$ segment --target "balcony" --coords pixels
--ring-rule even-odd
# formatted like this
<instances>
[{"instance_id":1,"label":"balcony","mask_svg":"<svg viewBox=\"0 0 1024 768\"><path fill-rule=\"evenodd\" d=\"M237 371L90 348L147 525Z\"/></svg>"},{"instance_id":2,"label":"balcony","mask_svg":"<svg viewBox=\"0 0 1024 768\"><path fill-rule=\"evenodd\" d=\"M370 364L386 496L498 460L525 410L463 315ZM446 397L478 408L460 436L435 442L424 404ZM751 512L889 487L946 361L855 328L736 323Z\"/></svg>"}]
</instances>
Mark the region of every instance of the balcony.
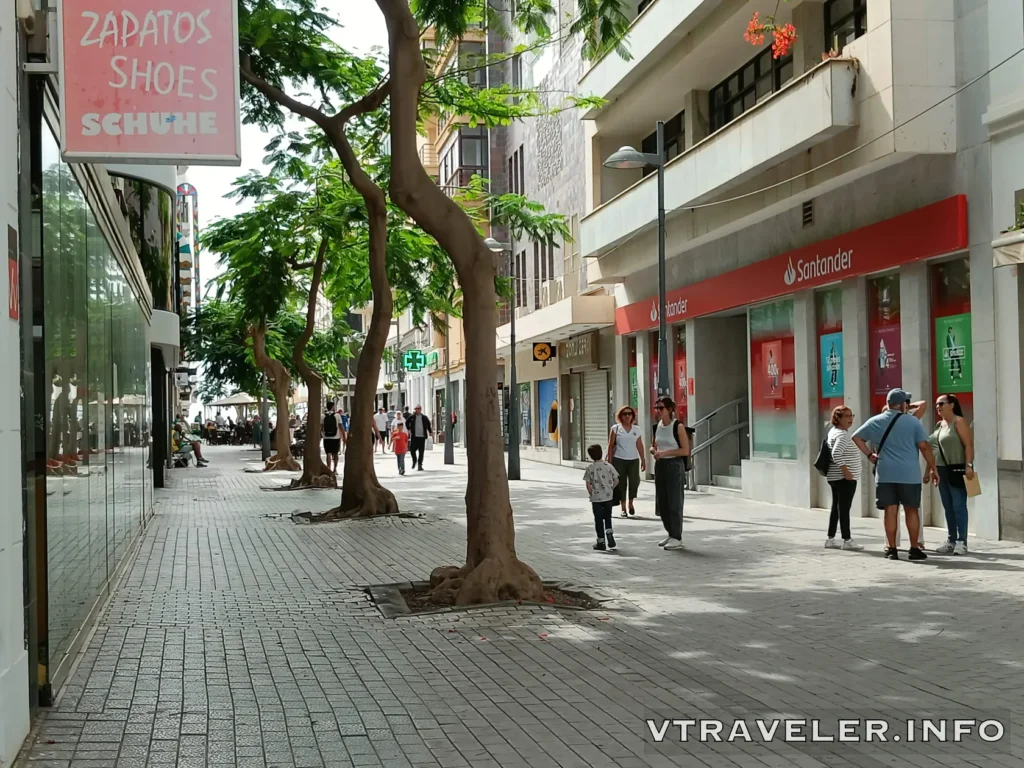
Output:
<instances>
[{"instance_id":1,"label":"balcony","mask_svg":"<svg viewBox=\"0 0 1024 768\"><path fill-rule=\"evenodd\" d=\"M421 163L428 174L433 177L437 177L439 170L439 157L436 148L430 143L423 143L419 149L419 158Z\"/></svg>"},{"instance_id":2,"label":"balcony","mask_svg":"<svg viewBox=\"0 0 1024 768\"><path fill-rule=\"evenodd\" d=\"M517 349L520 345L536 341L556 342L589 331L614 325L615 301L614 296L604 295L571 296L532 312L522 307L517 310L516 321ZM507 324L500 327L497 332L496 350L499 355L507 354L510 347L511 325Z\"/></svg>"},{"instance_id":3,"label":"balcony","mask_svg":"<svg viewBox=\"0 0 1024 768\"><path fill-rule=\"evenodd\" d=\"M857 62L847 59L832 59L817 66L709 137L669 162L666 168L666 210L671 211L703 202L822 142L859 124L856 92ZM657 179L652 174L594 210L581 223L581 255L588 258L601 256L635 233L657 225ZM651 10L665 3L656 1Z\"/></svg>"}]
</instances>

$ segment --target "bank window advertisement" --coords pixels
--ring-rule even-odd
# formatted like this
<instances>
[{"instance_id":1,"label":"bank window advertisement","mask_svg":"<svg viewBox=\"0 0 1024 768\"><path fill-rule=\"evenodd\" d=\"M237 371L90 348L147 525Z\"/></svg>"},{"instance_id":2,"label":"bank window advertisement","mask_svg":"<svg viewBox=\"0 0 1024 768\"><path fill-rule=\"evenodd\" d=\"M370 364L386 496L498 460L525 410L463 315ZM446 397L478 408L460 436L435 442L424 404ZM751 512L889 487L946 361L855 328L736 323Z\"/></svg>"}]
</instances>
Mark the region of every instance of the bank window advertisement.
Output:
<instances>
[{"instance_id":1,"label":"bank window advertisement","mask_svg":"<svg viewBox=\"0 0 1024 768\"><path fill-rule=\"evenodd\" d=\"M686 425L688 412L687 399L687 367L686 344L686 329L685 324L675 326L672 330L672 334L674 346L674 363L672 367L673 381L673 398L676 403L677 419Z\"/></svg>"},{"instance_id":2,"label":"bank window advertisement","mask_svg":"<svg viewBox=\"0 0 1024 768\"><path fill-rule=\"evenodd\" d=\"M970 286L970 263L966 257L933 265L930 267L934 396L946 393L954 394L960 402L969 421L973 421L973 355Z\"/></svg>"},{"instance_id":3,"label":"bank window advertisement","mask_svg":"<svg viewBox=\"0 0 1024 768\"><path fill-rule=\"evenodd\" d=\"M899 275L895 274L880 277L869 281L869 374L871 409L872 414L880 413L885 406L887 393L892 389L902 387L902 360Z\"/></svg>"},{"instance_id":4,"label":"bank window advertisement","mask_svg":"<svg viewBox=\"0 0 1024 768\"><path fill-rule=\"evenodd\" d=\"M521 441L522 445L529 446L533 444L532 426L533 426L531 407L532 402L531 392L532 388L530 383L519 383L520 408L521 428Z\"/></svg>"},{"instance_id":5,"label":"bank window advertisement","mask_svg":"<svg viewBox=\"0 0 1024 768\"><path fill-rule=\"evenodd\" d=\"M795 459L797 452L795 378L794 305L792 299L785 299L749 309L750 348L751 373L752 455L759 458Z\"/></svg>"},{"instance_id":6,"label":"bank window advertisement","mask_svg":"<svg viewBox=\"0 0 1024 768\"><path fill-rule=\"evenodd\" d=\"M656 403L658 399L659 381L659 334L655 332L649 334L649 344L650 348L649 355L649 380L650 386L648 403L651 419L651 425L657 421L658 417L656 409Z\"/></svg>"},{"instance_id":7,"label":"bank window advertisement","mask_svg":"<svg viewBox=\"0 0 1024 768\"><path fill-rule=\"evenodd\" d=\"M827 431L832 409L844 403L844 374L842 308L842 289L837 287L832 289L817 292L815 296L816 324L818 339L819 399L819 421L823 435Z\"/></svg>"},{"instance_id":8,"label":"bank window advertisement","mask_svg":"<svg viewBox=\"0 0 1024 768\"><path fill-rule=\"evenodd\" d=\"M629 362L629 394L631 407L636 411L639 407L639 387L637 361L637 338L634 336L629 338L628 342Z\"/></svg>"},{"instance_id":9,"label":"bank window advertisement","mask_svg":"<svg viewBox=\"0 0 1024 768\"><path fill-rule=\"evenodd\" d=\"M557 378L537 381L538 403L538 413L541 418L539 440L539 444L545 447L553 448L558 446L559 418L559 410L557 392Z\"/></svg>"}]
</instances>

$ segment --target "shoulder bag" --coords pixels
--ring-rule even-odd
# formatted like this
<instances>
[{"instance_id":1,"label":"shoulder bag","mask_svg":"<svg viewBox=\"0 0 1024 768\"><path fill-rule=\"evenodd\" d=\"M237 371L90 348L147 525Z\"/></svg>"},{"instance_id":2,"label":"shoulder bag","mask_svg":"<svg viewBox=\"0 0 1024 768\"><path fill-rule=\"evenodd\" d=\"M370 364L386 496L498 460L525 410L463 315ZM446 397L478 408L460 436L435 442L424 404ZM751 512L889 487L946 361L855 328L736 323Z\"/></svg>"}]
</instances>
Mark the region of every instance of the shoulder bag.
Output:
<instances>
[{"instance_id":1,"label":"shoulder bag","mask_svg":"<svg viewBox=\"0 0 1024 768\"><path fill-rule=\"evenodd\" d=\"M876 452L876 461L872 468L872 473L874 476L877 472L877 460L880 456L889 435L895 424L904 413L900 412L893 418L883 435L882 439Z\"/></svg>"},{"instance_id":2,"label":"shoulder bag","mask_svg":"<svg viewBox=\"0 0 1024 768\"><path fill-rule=\"evenodd\" d=\"M941 440L937 438L936 441L944 465L947 470L947 480L950 486L960 489L966 488L965 478L966 476L966 464L951 464L946 457L941 445ZM959 440L959 436L955 431L954 425L954 431Z\"/></svg>"}]
</instances>

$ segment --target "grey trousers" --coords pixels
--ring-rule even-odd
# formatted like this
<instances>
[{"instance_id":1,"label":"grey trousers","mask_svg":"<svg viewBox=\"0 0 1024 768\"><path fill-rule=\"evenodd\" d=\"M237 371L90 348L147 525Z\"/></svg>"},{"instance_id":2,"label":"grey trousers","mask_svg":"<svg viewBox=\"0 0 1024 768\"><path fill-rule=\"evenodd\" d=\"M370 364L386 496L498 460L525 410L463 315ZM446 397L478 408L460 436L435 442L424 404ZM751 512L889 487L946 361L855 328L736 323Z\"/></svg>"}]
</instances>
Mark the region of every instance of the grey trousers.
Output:
<instances>
[{"instance_id":1,"label":"grey trousers","mask_svg":"<svg viewBox=\"0 0 1024 768\"><path fill-rule=\"evenodd\" d=\"M655 469L656 513L660 516L667 533L673 539L681 540L682 534L684 499L686 476L684 459L680 457L657 460Z\"/></svg>"}]
</instances>

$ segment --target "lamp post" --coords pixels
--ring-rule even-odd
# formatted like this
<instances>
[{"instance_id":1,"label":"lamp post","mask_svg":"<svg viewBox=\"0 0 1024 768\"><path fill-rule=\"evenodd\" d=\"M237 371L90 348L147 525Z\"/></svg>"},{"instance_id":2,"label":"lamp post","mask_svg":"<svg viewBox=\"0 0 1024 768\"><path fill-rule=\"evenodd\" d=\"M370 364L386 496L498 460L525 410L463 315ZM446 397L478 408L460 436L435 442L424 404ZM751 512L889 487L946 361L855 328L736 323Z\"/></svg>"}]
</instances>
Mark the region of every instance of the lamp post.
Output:
<instances>
[{"instance_id":1,"label":"lamp post","mask_svg":"<svg viewBox=\"0 0 1024 768\"><path fill-rule=\"evenodd\" d=\"M659 249L658 254L659 280L659 346L658 391L659 396L671 396L668 356L668 338L666 308L666 265L665 188L665 174L664 121L658 121L656 133L657 141L655 154L639 152L630 146L623 147L611 155L604 163L605 167L616 169L642 169L653 167L657 168Z\"/></svg>"},{"instance_id":2,"label":"lamp post","mask_svg":"<svg viewBox=\"0 0 1024 768\"><path fill-rule=\"evenodd\" d=\"M450 315L446 311L445 320L446 324L445 331L445 381L444 412L441 417L445 419L444 428L444 465L455 465L453 442L454 433L451 415L454 411L451 399L450 360L450 346L449 342L450 326Z\"/></svg>"},{"instance_id":3,"label":"lamp post","mask_svg":"<svg viewBox=\"0 0 1024 768\"><path fill-rule=\"evenodd\" d=\"M516 312L516 307L513 305L510 317L510 354L509 377L509 397L508 462L507 475L509 480L521 480L521 473L519 443L520 439L519 428L519 396L516 375L516 336L515 332ZM511 245L501 243L489 237L484 240L487 248L494 253L502 254L511 251ZM513 260L511 271L514 289L514 295L518 295L518 281Z\"/></svg>"}]
</instances>

